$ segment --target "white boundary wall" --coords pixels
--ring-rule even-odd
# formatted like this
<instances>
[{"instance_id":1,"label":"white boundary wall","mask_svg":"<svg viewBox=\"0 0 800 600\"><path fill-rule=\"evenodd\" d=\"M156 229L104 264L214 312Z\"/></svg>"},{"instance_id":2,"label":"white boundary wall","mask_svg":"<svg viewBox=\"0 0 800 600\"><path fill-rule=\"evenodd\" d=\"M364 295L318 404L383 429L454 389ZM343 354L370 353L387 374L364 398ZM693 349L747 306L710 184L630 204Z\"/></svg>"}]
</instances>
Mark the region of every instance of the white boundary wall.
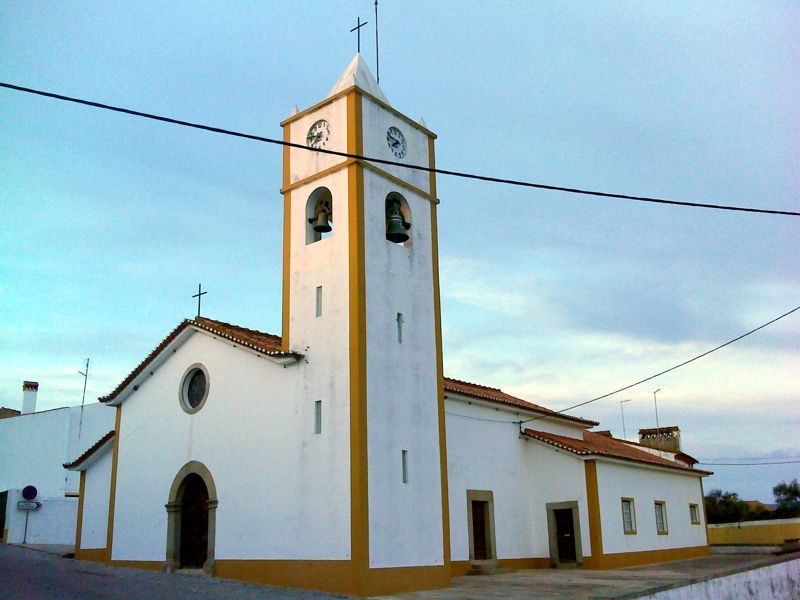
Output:
<instances>
[{"instance_id":1,"label":"white boundary wall","mask_svg":"<svg viewBox=\"0 0 800 600\"><path fill-rule=\"evenodd\" d=\"M784 562L692 584L682 587L658 592L640 597L644 600L719 600L725 599L738 600L797 600L800 596L800 558Z\"/></svg>"}]
</instances>

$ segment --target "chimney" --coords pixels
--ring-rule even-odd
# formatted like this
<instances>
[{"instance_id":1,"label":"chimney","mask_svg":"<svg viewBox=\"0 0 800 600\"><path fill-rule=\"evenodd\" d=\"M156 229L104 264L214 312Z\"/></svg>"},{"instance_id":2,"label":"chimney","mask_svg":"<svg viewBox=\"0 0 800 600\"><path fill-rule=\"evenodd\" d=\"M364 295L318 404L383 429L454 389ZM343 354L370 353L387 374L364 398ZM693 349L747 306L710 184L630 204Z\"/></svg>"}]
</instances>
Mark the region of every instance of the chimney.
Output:
<instances>
[{"instance_id":1,"label":"chimney","mask_svg":"<svg viewBox=\"0 0 800 600\"><path fill-rule=\"evenodd\" d=\"M677 453L681 452L680 431L677 426L667 426L667 427L639 429L639 443L644 446L654 449Z\"/></svg>"},{"instance_id":2,"label":"chimney","mask_svg":"<svg viewBox=\"0 0 800 600\"><path fill-rule=\"evenodd\" d=\"M34 413L36 410L36 403L39 384L38 382L24 381L22 386L23 392L23 405L21 414L25 414Z\"/></svg>"}]
</instances>

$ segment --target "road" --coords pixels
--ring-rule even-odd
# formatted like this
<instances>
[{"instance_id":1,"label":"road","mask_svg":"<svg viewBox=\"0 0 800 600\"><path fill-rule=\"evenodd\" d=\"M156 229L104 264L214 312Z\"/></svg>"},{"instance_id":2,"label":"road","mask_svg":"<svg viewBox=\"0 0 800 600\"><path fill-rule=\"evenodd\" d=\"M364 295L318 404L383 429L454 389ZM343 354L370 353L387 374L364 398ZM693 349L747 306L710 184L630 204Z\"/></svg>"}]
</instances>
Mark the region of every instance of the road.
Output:
<instances>
[{"instance_id":1,"label":"road","mask_svg":"<svg viewBox=\"0 0 800 600\"><path fill-rule=\"evenodd\" d=\"M68 559L29 549L0 544L0 600L176 600L185 599L200 600L264 600L330 600L343 597L330 594L249 584L228 580L189 575L170 575L165 573L132 569L112 568L93 563Z\"/></svg>"}]
</instances>

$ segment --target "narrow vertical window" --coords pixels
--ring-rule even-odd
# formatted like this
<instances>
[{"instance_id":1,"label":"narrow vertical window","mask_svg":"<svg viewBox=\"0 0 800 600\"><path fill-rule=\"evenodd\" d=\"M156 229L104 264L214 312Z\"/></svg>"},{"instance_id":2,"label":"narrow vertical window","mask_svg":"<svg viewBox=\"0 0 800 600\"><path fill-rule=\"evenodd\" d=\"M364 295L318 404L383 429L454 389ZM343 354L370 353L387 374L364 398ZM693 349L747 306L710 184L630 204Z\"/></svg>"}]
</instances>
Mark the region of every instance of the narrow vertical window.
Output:
<instances>
[{"instance_id":1,"label":"narrow vertical window","mask_svg":"<svg viewBox=\"0 0 800 600\"><path fill-rule=\"evenodd\" d=\"M322 401L315 401L315 409L314 432L316 434L321 434L322 428Z\"/></svg>"},{"instance_id":2,"label":"narrow vertical window","mask_svg":"<svg viewBox=\"0 0 800 600\"><path fill-rule=\"evenodd\" d=\"M655 501L654 505L655 509L655 515L657 530L658 535L664 535L668 534L667 519L665 501Z\"/></svg>"},{"instance_id":3,"label":"narrow vertical window","mask_svg":"<svg viewBox=\"0 0 800 600\"><path fill-rule=\"evenodd\" d=\"M689 504L690 512L690 518L691 524L700 524L699 509L698 504Z\"/></svg>"},{"instance_id":4,"label":"narrow vertical window","mask_svg":"<svg viewBox=\"0 0 800 600\"><path fill-rule=\"evenodd\" d=\"M407 450L402 450L402 482L406 485L408 482L408 454Z\"/></svg>"},{"instance_id":5,"label":"narrow vertical window","mask_svg":"<svg viewBox=\"0 0 800 600\"><path fill-rule=\"evenodd\" d=\"M322 317L322 286L317 286L316 289L316 312L315 310L316 317Z\"/></svg>"},{"instance_id":6,"label":"narrow vertical window","mask_svg":"<svg viewBox=\"0 0 800 600\"><path fill-rule=\"evenodd\" d=\"M396 317L397 325L397 340L399 344L403 342L403 314L398 312Z\"/></svg>"},{"instance_id":7,"label":"narrow vertical window","mask_svg":"<svg viewBox=\"0 0 800 600\"><path fill-rule=\"evenodd\" d=\"M634 500L631 498L621 498L623 525L624 534L636 534L636 528L634 506Z\"/></svg>"}]
</instances>

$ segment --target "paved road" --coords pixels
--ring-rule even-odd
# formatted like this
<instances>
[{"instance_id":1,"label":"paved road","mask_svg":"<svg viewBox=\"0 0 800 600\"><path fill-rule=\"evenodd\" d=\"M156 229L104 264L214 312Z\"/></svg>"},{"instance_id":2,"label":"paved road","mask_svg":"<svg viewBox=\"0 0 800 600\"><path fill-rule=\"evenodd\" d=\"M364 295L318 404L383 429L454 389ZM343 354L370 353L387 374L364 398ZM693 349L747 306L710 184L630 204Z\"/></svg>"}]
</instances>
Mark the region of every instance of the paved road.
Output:
<instances>
[{"instance_id":1,"label":"paved road","mask_svg":"<svg viewBox=\"0 0 800 600\"><path fill-rule=\"evenodd\" d=\"M112 568L88 562L72 560L33 550L0 544L0 600L178 600L182 599L203 600L330 600L344 597L324 593L292 590L189 575L176 575L133 569Z\"/></svg>"}]
</instances>

